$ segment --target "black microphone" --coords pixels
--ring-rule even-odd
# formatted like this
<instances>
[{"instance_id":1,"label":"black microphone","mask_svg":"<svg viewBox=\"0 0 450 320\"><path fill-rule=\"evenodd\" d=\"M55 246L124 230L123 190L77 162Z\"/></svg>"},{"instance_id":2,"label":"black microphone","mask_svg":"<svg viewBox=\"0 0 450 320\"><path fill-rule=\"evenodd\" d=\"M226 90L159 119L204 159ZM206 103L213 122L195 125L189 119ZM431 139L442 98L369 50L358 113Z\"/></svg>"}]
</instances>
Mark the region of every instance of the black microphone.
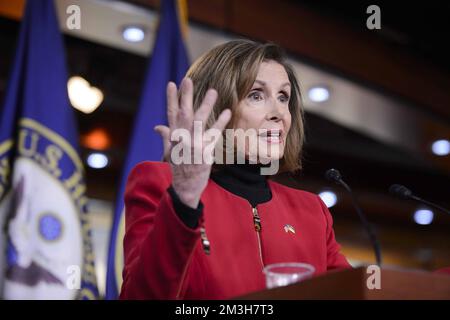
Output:
<instances>
[{"instance_id":1,"label":"black microphone","mask_svg":"<svg viewBox=\"0 0 450 320\"><path fill-rule=\"evenodd\" d=\"M373 247L375 254L377 265L381 266L382 260L381 255L381 251L378 239L362 210L358 204L354 195L350 187L343 180L341 175L339 171L335 169L330 169L326 171L325 176L328 180L336 183L340 185L345 188L350 195L352 200L352 203L368 235Z\"/></svg>"},{"instance_id":2,"label":"black microphone","mask_svg":"<svg viewBox=\"0 0 450 320\"><path fill-rule=\"evenodd\" d=\"M420 202L431 207L433 207L439 210L448 214L450 214L450 211L434 203L421 198L413 194L411 190L404 186L399 184L394 184L390 186L389 191L391 194L403 199L412 199L416 201Z\"/></svg>"}]
</instances>

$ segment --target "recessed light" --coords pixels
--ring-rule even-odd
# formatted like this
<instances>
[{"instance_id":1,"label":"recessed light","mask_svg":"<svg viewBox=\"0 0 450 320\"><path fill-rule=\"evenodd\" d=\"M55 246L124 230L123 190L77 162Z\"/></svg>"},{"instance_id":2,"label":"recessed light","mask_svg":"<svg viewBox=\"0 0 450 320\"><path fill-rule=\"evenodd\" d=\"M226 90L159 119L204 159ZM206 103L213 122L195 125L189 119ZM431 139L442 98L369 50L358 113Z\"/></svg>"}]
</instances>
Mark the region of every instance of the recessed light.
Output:
<instances>
[{"instance_id":1,"label":"recessed light","mask_svg":"<svg viewBox=\"0 0 450 320\"><path fill-rule=\"evenodd\" d=\"M419 209L415 211L414 216L414 220L417 224L424 225L428 225L432 223L434 216L434 212L428 209Z\"/></svg>"},{"instance_id":2,"label":"recessed light","mask_svg":"<svg viewBox=\"0 0 450 320\"><path fill-rule=\"evenodd\" d=\"M88 166L95 169L99 169L104 168L108 165L109 161L107 156L105 154L101 153L91 153L87 158L87 162Z\"/></svg>"},{"instance_id":3,"label":"recessed light","mask_svg":"<svg viewBox=\"0 0 450 320\"><path fill-rule=\"evenodd\" d=\"M309 89L308 94L309 99L314 102L323 102L328 100L330 96L330 92L329 91L326 87L320 86L316 86Z\"/></svg>"},{"instance_id":4,"label":"recessed light","mask_svg":"<svg viewBox=\"0 0 450 320\"><path fill-rule=\"evenodd\" d=\"M335 193L331 191L324 191L319 193L319 196L326 205L329 208L333 207L337 202L337 197Z\"/></svg>"},{"instance_id":5,"label":"recessed light","mask_svg":"<svg viewBox=\"0 0 450 320\"><path fill-rule=\"evenodd\" d=\"M450 154L450 141L445 139L441 139L434 142L433 143L431 148L433 153L436 155L441 156L445 156Z\"/></svg>"},{"instance_id":6,"label":"recessed light","mask_svg":"<svg viewBox=\"0 0 450 320\"><path fill-rule=\"evenodd\" d=\"M123 29L122 35L125 40L129 42L133 42L134 43L143 41L145 37L145 32L143 28L138 26L128 26Z\"/></svg>"}]
</instances>

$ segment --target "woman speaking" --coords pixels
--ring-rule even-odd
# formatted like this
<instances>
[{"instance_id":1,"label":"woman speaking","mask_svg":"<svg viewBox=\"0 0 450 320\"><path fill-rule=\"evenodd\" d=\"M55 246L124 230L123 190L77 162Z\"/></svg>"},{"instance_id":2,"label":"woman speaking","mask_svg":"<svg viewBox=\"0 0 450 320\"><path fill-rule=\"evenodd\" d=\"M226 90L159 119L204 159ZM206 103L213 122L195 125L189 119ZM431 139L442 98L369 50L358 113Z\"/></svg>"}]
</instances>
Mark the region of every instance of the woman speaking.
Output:
<instances>
[{"instance_id":1,"label":"woman speaking","mask_svg":"<svg viewBox=\"0 0 450 320\"><path fill-rule=\"evenodd\" d=\"M167 106L168 126L158 126L154 129L163 137L166 162L145 162L138 165L130 173L125 193L126 231L124 240L125 262L121 299L224 299L234 297L265 288L264 266L284 262L303 262L313 266L317 275L331 269L350 267L335 239L330 212L317 195L284 186L273 181L263 171L278 162L280 171L294 172L300 170L304 131L303 114L299 85L293 70L286 62L281 49L273 44L261 44L246 40L236 40L216 47L197 60L188 71L178 90L173 82L167 85ZM255 132L246 137L244 146L236 142L240 137L236 135L231 139L217 139L217 132L225 134L224 130L228 132ZM227 158L220 164L204 160L212 155L216 158Z\"/></svg>"}]
</instances>

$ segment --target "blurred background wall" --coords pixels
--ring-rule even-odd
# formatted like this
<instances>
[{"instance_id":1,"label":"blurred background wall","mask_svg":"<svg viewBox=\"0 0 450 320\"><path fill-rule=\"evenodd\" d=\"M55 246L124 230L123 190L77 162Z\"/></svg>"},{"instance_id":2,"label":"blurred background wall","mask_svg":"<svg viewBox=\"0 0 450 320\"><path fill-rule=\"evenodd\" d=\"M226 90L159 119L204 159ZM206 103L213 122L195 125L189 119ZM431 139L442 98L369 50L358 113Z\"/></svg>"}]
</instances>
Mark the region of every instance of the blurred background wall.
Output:
<instances>
[{"instance_id":1,"label":"blurred background wall","mask_svg":"<svg viewBox=\"0 0 450 320\"><path fill-rule=\"evenodd\" d=\"M322 194L334 216L337 238L343 246L343 251L354 265L375 262L371 246L351 205L349 195L323 178L325 170L334 166L342 172L346 181L354 188L357 197L379 235L386 265L429 270L450 266L450 217L409 201L397 199L387 193L392 183L404 183L419 195L450 208L450 69L448 40L450 3L432 0L421 4L398 1L377 1L381 11L381 29L369 30L366 25L368 1L223 0L188 0L189 26L186 43L192 61L208 49L230 39L245 37L260 41L274 41L285 48L300 78L306 114L307 140L304 156L304 170L296 176L279 176L279 180L289 185ZM154 39L159 1L153 0L110 1L104 0L55 0L65 41L70 77L81 77L88 82L77 82L99 102L99 107L89 113L77 111L82 157L86 161L88 190L93 227L100 289L104 290L106 253L116 191L131 129ZM0 101L3 101L16 43L24 0L0 0ZM74 3L81 8L81 30L69 30L65 22L67 17L66 8ZM72 99L72 105L83 103Z\"/></svg>"}]
</instances>

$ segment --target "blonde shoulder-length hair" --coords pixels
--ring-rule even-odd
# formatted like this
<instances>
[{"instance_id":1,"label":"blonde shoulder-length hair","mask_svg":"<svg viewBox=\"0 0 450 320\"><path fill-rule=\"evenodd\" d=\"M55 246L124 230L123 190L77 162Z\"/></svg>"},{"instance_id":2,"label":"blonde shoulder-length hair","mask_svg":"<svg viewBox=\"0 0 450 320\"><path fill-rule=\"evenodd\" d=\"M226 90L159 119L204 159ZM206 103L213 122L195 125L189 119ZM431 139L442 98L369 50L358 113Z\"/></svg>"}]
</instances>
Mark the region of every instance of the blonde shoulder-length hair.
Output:
<instances>
[{"instance_id":1,"label":"blonde shoulder-length hair","mask_svg":"<svg viewBox=\"0 0 450 320\"><path fill-rule=\"evenodd\" d=\"M252 87L256 78L260 64L264 61L272 60L282 65L286 70L291 86L291 93L289 103L289 110L291 114L291 127L287 136L285 149L281 164L281 171L294 172L302 168L302 149L304 141L304 124L303 109L299 84L293 69L286 61L284 52L278 45L271 43L259 43L248 40L234 40L215 47L196 60L185 75L192 79L194 86L194 111L198 108L208 89L213 87L218 93L218 99L208 120L207 127L213 124L224 109L229 108L233 111L241 100L248 94ZM234 124L232 118L230 125Z\"/></svg>"}]
</instances>

